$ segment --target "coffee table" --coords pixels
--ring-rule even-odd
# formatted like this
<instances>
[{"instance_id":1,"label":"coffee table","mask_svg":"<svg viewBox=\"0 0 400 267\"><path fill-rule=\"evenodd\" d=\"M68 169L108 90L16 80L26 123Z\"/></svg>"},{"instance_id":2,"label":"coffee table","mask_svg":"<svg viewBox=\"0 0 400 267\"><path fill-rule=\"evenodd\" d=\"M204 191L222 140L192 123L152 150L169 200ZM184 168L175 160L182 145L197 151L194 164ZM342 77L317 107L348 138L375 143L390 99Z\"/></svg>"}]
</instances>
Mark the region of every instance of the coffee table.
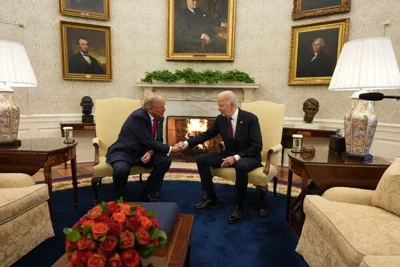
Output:
<instances>
[{"instance_id":1,"label":"coffee table","mask_svg":"<svg viewBox=\"0 0 400 267\"><path fill-rule=\"evenodd\" d=\"M181 267L185 266L186 261L190 261L190 239L192 227L194 216L189 214L179 214L172 234L168 245L168 250L166 254L162 253L158 253L156 251L155 255L164 254L164 256L153 256L146 260L142 261L144 267L150 266L157 267ZM64 254L57 262L53 264L53 267L68 267L68 259L67 254Z\"/></svg>"}]
</instances>

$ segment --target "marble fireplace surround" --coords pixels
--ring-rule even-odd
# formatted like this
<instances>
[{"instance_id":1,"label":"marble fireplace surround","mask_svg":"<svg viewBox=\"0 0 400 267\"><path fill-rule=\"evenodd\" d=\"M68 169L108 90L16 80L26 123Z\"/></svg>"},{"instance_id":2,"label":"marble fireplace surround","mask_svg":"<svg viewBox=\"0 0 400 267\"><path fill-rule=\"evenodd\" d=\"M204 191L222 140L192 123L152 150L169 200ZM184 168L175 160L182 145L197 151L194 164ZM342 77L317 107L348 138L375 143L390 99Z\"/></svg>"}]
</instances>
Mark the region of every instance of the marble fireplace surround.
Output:
<instances>
[{"instance_id":1,"label":"marble fireplace surround","mask_svg":"<svg viewBox=\"0 0 400 267\"><path fill-rule=\"evenodd\" d=\"M254 91L260 87L260 84L246 83L227 83L207 84L165 83L136 83L137 87L142 89L144 98L153 92L162 95L166 100L166 111L164 117L171 116L215 116L219 114L217 109L216 100L218 94L223 91L227 90L231 90L237 95L239 102L252 102L254 99Z\"/></svg>"},{"instance_id":2,"label":"marble fireplace surround","mask_svg":"<svg viewBox=\"0 0 400 267\"><path fill-rule=\"evenodd\" d=\"M239 102L250 102L254 101L254 94L255 90L259 89L260 85L251 83L227 83L207 84L165 83L136 83L137 87L142 89L144 98L153 92L162 95L166 100L166 111L164 115L166 121L169 116L207 117L216 117L219 113L217 109L216 98L219 93L226 90L231 90L237 95ZM166 123L164 123L164 136L166 136Z\"/></svg>"}]
</instances>

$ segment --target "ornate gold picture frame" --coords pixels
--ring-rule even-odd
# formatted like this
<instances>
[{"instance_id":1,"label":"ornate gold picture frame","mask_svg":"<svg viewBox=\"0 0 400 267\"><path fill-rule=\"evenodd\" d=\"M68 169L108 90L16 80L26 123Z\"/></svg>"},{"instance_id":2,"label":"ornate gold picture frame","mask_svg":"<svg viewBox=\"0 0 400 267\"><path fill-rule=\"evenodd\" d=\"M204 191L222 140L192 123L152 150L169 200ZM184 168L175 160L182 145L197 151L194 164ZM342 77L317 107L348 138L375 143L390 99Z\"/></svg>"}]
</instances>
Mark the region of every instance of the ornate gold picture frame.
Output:
<instances>
[{"instance_id":1,"label":"ornate gold picture frame","mask_svg":"<svg viewBox=\"0 0 400 267\"><path fill-rule=\"evenodd\" d=\"M60 21L61 29L62 62L63 72L63 79L72 80L103 81L112 81L111 58L111 46L110 27L88 24Z\"/></svg>"},{"instance_id":2,"label":"ornate gold picture frame","mask_svg":"<svg viewBox=\"0 0 400 267\"><path fill-rule=\"evenodd\" d=\"M350 19L341 19L332 21L296 26L292 26L291 39L291 48L289 68L289 85L318 85L329 84L343 45L348 40L349 23Z\"/></svg>"},{"instance_id":3,"label":"ornate gold picture frame","mask_svg":"<svg viewBox=\"0 0 400 267\"><path fill-rule=\"evenodd\" d=\"M234 61L234 56L235 24L236 0L205 0L199 1L173 0L168 0L167 16L168 20L167 27L167 60L214 61Z\"/></svg>"},{"instance_id":4,"label":"ornate gold picture frame","mask_svg":"<svg viewBox=\"0 0 400 267\"><path fill-rule=\"evenodd\" d=\"M351 7L351 0L322 0L324 1L318 0L294 0L292 16L293 20L304 18L320 16L333 14L340 13L349 12Z\"/></svg>"},{"instance_id":5,"label":"ornate gold picture frame","mask_svg":"<svg viewBox=\"0 0 400 267\"><path fill-rule=\"evenodd\" d=\"M101 20L110 20L110 7L109 0L59 0L60 13L64 15L79 17L89 18Z\"/></svg>"}]
</instances>

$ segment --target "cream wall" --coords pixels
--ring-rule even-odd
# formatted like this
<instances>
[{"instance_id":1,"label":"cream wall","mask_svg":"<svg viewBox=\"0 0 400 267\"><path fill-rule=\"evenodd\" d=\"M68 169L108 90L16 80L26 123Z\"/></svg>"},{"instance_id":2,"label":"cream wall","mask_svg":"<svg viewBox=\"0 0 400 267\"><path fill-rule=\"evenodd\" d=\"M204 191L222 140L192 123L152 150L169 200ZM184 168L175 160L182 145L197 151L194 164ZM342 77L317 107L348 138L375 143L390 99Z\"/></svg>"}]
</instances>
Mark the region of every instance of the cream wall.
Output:
<instances>
[{"instance_id":1,"label":"cream wall","mask_svg":"<svg viewBox=\"0 0 400 267\"><path fill-rule=\"evenodd\" d=\"M59 15L58 0L1 0L2 22L24 24L24 28L0 23L0 38L18 41L25 45L39 83L39 87L30 89L20 88L15 90L16 98L21 108L22 114L26 115L25 119L52 116L52 120L66 120L66 114L78 120L81 112L80 99L87 94L94 99L118 96L140 98L143 92L134 85L143 77L145 72L157 69L167 69L172 70L190 67L197 70L207 69L220 70L239 69L249 73L262 85L256 95L261 99L268 100L287 104L286 115L287 121L302 120L302 103L307 97L315 97L320 103L320 110L316 117L316 121L328 121L341 122L350 105L349 97L351 92L339 93L327 92L327 86L287 86L289 59L291 26L350 17L350 27L349 40L367 37L383 36L385 22L390 23L385 32L385 36L392 38L398 62L400 62L400 0L353 0L350 13L293 21L291 17L293 0L237 0L235 61L227 63L193 62L169 62L165 61L166 51L167 0L111 0L111 21L92 20ZM67 81L62 79L60 32L60 20L70 21L111 26L113 82L104 82ZM400 102L386 100L377 103L376 108L380 125L391 126L391 136L400 134ZM400 94L400 90L384 92L388 94Z\"/></svg>"}]
</instances>

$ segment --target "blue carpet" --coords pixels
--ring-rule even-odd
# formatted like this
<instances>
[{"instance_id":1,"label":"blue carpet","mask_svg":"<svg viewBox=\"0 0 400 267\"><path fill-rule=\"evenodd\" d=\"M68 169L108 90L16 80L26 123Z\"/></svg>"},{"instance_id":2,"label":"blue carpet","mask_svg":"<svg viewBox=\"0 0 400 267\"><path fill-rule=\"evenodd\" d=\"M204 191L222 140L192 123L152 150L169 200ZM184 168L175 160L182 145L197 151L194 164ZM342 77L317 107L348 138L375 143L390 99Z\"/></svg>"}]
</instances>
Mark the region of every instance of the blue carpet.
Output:
<instances>
[{"instance_id":1,"label":"blue carpet","mask_svg":"<svg viewBox=\"0 0 400 267\"><path fill-rule=\"evenodd\" d=\"M227 216L231 212L235 197L234 186L217 184L215 188L221 204L219 209L204 211L195 211L192 206L201 199L200 184L196 182L164 181L162 192L162 200L170 202L175 202L179 205L180 213L188 213L196 215L192 231L192 242L190 260L190 267L233 266L248 267L267 266L271 267L278 266L288 266L295 267L307 266L303 259L295 251L297 238L285 222L285 206L286 200L285 196L274 197L272 193L267 194L267 209L269 216L262 218L258 217L256 208L258 203L259 196L255 189L248 189L245 206L246 210L246 217L242 223L235 225L227 225ZM53 209L55 237L45 241L13 265L13 267L25 267L29 266L42 267L51 266L64 252L64 236L62 232L64 227L70 227L91 208L92 194L90 187L79 188L79 209L74 209L72 203L72 190L57 191L53 193ZM129 201L140 201L139 197L144 184L130 182L127 190L132 193L124 200ZM112 184L106 184L100 189L101 199L110 202L114 196L114 189Z\"/></svg>"}]
</instances>

